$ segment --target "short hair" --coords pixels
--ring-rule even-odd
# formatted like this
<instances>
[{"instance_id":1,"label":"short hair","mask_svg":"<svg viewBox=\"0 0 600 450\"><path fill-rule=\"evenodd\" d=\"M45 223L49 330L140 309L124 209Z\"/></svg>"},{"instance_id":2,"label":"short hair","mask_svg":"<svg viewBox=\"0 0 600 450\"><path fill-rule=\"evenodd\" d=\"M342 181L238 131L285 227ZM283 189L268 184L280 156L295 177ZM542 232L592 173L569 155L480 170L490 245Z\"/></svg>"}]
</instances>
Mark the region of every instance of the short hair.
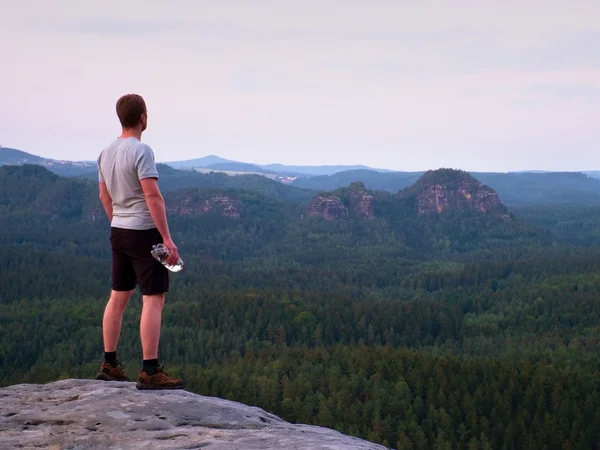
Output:
<instances>
[{"instance_id":1,"label":"short hair","mask_svg":"<svg viewBox=\"0 0 600 450\"><path fill-rule=\"evenodd\" d=\"M147 113L146 105L143 97L137 94L126 94L119 98L116 104L116 111L122 127L126 129L134 128L140 121L142 114Z\"/></svg>"}]
</instances>

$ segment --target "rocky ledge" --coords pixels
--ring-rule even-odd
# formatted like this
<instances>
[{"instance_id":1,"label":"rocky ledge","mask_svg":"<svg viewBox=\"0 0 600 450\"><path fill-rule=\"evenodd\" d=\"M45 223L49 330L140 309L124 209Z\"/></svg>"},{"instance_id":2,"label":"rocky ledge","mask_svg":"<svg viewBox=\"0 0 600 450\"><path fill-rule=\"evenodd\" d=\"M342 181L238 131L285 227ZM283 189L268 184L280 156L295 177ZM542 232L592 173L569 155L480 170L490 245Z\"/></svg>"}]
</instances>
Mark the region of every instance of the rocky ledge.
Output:
<instances>
[{"instance_id":1,"label":"rocky ledge","mask_svg":"<svg viewBox=\"0 0 600 450\"><path fill-rule=\"evenodd\" d=\"M347 436L330 429L313 426L291 424L259 408L217 398L201 396L187 391L138 391L133 382L125 383L90 380L69 379L46 384L20 384L0 389L0 449L71 449L75 450L100 449L222 449L267 450L271 449L384 450L382 446Z\"/></svg>"}]
</instances>

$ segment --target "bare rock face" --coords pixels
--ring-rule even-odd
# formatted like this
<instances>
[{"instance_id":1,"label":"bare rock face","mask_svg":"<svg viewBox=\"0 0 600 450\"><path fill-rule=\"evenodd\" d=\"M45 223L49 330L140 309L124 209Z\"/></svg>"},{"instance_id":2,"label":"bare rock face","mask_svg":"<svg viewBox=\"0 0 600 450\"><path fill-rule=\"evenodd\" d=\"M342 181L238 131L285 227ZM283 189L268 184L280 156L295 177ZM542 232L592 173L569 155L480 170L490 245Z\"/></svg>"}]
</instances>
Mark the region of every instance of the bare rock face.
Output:
<instances>
[{"instance_id":1,"label":"bare rock face","mask_svg":"<svg viewBox=\"0 0 600 450\"><path fill-rule=\"evenodd\" d=\"M219 194L205 200L199 201L189 196L184 197L175 207L168 208L167 211L171 214L183 216L192 216L201 215L212 212L218 212L225 217L236 218L240 217L241 206L240 202L227 195Z\"/></svg>"},{"instance_id":2,"label":"bare rock face","mask_svg":"<svg viewBox=\"0 0 600 450\"><path fill-rule=\"evenodd\" d=\"M461 182L456 189L451 189L443 184L433 184L425 186L422 192L418 194L417 198L418 210L419 215L430 213L441 213L446 210L451 209L458 209L473 208L482 213L491 212L495 212L499 214L504 218L508 218L507 209L495 192L485 185L475 180L467 180Z\"/></svg>"},{"instance_id":3,"label":"bare rock face","mask_svg":"<svg viewBox=\"0 0 600 450\"><path fill-rule=\"evenodd\" d=\"M367 192L365 185L361 182L354 182L347 189L343 189L341 195L344 200L334 194L325 194L315 197L310 204L308 208L308 216L320 216L327 220L335 220L349 215L349 208L361 218L370 218L374 217L374 198L371 194Z\"/></svg>"},{"instance_id":4,"label":"bare rock face","mask_svg":"<svg viewBox=\"0 0 600 450\"><path fill-rule=\"evenodd\" d=\"M374 217L374 197L366 191L365 185L361 182L355 182L350 185L349 190L350 201L354 210L359 217L364 218L370 218Z\"/></svg>"},{"instance_id":5,"label":"bare rock face","mask_svg":"<svg viewBox=\"0 0 600 450\"><path fill-rule=\"evenodd\" d=\"M359 199L355 206L355 210L358 215L363 218L370 218L374 217L374 200L373 196L367 193L363 193L363 195Z\"/></svg>"},{"instance_id":6,"label":"bare rock face","mask_svg":"<svg viewBox=\"0 0 600 450\"><path fill-rule=\"evenodd\" d=\"M314 198L308 206L307 214L310 216L320 216L327 220L334 220L348 215L348 210L339 197L331 195L321 195Z\"/></svg>"},{"instance_id":7,"label":"bare rock face","mask_svg":"<svg viewBox=\"0 0 600 450\"><path fill-rule=\"evenodd\" d=\"M269 450L282 449L313 450L385 450L382 446L345 435L330 429L313 426L291 424L259 408L217 398L205 397L182 390L174 391L138 391L133 382L113 382L69 379L42 385L22 384L0 389L0 449L7 449L118 449L141 449L145 448L174 449Z\"/></svg>"},{"instance_id":8,"label":"bare rock face","mask_svg":"<svg viewBox=\"0 0 600 450\"><path fill-rule=\"evenodd\" d=\"M224 195L218 195L211 198L212 199L205 200L200 210L202 214L216 210L221 211L222 216L235 218L240 217L240 203L228 196Z\"/></svg>"}]
</instances>

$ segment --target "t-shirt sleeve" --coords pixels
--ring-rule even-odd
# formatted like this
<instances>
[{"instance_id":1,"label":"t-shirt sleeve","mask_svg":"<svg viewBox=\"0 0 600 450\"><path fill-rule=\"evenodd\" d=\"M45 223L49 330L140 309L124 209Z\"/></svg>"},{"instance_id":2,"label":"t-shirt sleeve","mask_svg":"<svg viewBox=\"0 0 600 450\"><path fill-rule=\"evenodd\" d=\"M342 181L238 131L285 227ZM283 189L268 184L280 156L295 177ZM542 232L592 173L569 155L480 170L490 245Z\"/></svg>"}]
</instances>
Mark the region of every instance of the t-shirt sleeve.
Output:
<instances>
[{"instance_id":1,"label":"t-shirt sleeve","mask_svg":"<svg viewBox=\"0 0 600 450\"><path fill-rule=\"evenodd\" d=\"M102 173L100 165L101 156L99 156L97 160L98 177L98 181L101 183L105 183L105 180Z\"/></svg>"},{"instance_id":2,"label":"t-shirt sleeve","mask_svg":"<svg viewBox=\"0 0 600 450\"><path fill-rule=\"evenodd\" d=\"M148 145L142 144L137 147L138 148L136 160L136 168L139 179L152 178L158 178L158 172L156 166L153 151Z\"/></svg>"}]
</instances>

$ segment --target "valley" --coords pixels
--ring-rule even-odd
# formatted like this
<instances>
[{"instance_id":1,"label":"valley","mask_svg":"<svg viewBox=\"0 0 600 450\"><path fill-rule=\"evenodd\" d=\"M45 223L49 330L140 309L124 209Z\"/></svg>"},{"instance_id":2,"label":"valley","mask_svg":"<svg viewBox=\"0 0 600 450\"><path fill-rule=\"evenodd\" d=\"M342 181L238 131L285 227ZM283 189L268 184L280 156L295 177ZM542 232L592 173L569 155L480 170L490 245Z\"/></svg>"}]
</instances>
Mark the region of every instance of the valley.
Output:
<instances>
[{"instance_id":1,"label":"valley","mask_svg":"<svg viewBox=\"0 0 600 450\"><path fill-rule=\"evenodd\" d=\"M175 276L166 306L161 351L175 375L185 376L191 391L257 405L289 421L324 426L394 448L541 448L592 448L598 440L599 374L598 240L600 208L591 195L585 203L571 202L567 207L542 199L543 204L504 200L502 195L472 174L447 169L429 171L398 191L372 189L361 178L331 190L302 189L254 175L202 174L158 166L173 234L186 268ZM97 197L97 184L93 176L60 176L37 164L0 166L0 343L1 385L49 381L67 377L91 377L96 369L102 351L100 320L110 285L108 223ZM125 316L120 353L127 367L137 367L140 296L136 294Z\"/></svg>"}]
</instances>

